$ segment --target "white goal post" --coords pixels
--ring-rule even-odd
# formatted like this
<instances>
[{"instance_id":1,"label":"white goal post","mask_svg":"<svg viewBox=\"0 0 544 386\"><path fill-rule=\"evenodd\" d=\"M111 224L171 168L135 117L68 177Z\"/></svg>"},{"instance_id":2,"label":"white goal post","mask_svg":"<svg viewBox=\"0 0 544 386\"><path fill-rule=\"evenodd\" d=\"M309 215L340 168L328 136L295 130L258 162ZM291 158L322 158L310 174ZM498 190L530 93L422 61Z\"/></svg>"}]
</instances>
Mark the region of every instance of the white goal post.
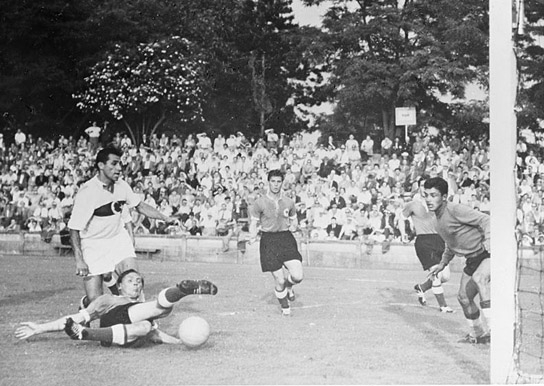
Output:
<instances>
[{"instance_id":1,"label":"white goal post","mask_svg":"<svg viewBox=\"0 0 544 386\"><path fill-rule=\"evenodd\" d=\"M516 145L517 136L515 112L514 110L517 86L516 63L513 49L512 28L512 0L489 0L490 37L489 46L490 78L490 112L491 220L491 302L492 313L491 328L492 333L490 359L490 383L495 384L507 384L513 368L515 313L515 288L517 247L515 237L516 194L515 179Z\"/></svg>"}]
</instances>

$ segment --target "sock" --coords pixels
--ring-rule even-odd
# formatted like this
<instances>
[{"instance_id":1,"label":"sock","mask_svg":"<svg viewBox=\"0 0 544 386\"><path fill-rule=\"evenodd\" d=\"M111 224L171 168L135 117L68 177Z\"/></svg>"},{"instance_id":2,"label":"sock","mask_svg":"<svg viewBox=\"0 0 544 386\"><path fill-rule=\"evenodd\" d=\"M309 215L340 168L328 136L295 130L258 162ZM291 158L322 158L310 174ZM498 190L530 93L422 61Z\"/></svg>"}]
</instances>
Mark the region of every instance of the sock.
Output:
<instances>
[{"instance_id":1,"label":"sock","mask_svg":"<svg viewBox=\"0 0 544 386\"><path fill-rule=\"evenodd\" d=\"M472 314L467 314L465 311L465 316L469 325L469 326L473 332L475 337L479 337L485 333L480 316L480 312L478 309L476 312Z\"/></svg>"},{"instance_id":2,"label":"sock","mask_svg":"<svg viewBox=\"0 0 544 386\"><path fill-rule=\"evenodd\" d=\"M440 307L446 307L447 305L446 301L445 300L443 287L441 285L437 286L433 285L432 288L432 290L435 296Z\"/></svg>"},{"instance_id":3,"label":"sock","mask_svg":"<svg viewBox=\"0 0 544 386\"><path fill-rule=\"evenodd\" d=\"M174 304L183 298L186 294L177 287L169 287L171 288L164 289L160 292L158 296L157 301L160 307L165 308L173 308Z\"/></svg>"},{"instance_id":4,"label":"sock","mask_svg":"<svg viewBox=\"0 0 544 386\"><path fill-rule=\"evenodd\" d=\"M111 344L113 341L113 327L107 327L105 328L85 328L82 333L82 340L98 341Z\"/></svg>"},{"instance_id":5,"label":"sock","mask_svg":"<svg viewBox=\"0 0 544 386\"><path fill-rule=\"evenodd\" d=\"M429 279L423 283L419 284L422 291L425 292L432 288L432 281Z\"/></svg>"},{"instance_id":6,"label":"sock","mask_svg":"<svg viewBox=\"0 0 544 386\"><path fill-rule=\"evenodd\" d=\"M289 303L287 297L287 289L283 289L285 290L279 291L275 290L275 294L280 304L281 308L289 308Z\"/></svg>"},{"instance_id":7,"label":"sock","mask_svg":"<svg viewBox=\"0 0 544 386\"><path fill-rule=\"evenodd\" d=\"M484 315L488 329L492 328L491 327L491 311L490 300L486 300L488 301L481 301L480 304L481 310Z\"/></svg>"},{"instance_id":8,"label":"sock","mask_svg":"<svg viewBox=\"0 0 544 386\"><path fill-rule=\"evenodd\" d=\"M285 281L285 288L290 289L292 288L294 284L296 284L293 280L290 274L289 273Z\"/></svg>"}]
</instances>

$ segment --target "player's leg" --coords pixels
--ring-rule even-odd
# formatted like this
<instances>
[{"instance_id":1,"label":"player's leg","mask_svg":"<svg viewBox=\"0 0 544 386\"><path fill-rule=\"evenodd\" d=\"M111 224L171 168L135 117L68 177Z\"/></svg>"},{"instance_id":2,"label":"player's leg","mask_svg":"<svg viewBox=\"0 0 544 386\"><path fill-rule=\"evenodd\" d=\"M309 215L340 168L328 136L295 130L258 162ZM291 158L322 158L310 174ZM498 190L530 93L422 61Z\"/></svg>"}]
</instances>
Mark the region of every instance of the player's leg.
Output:
<instances>
[{"instance_id":1,"label":"player's leg","mask_svg":"<svg viewBox=\"0 0 544 386\"><path fill-rule=\"evenodd\" d=\"M81 299L84 304L85 308L93 301L97 298L103 294L103 280L101 275L90 275L92 276L87 276L83 278L84 287L86 295L86 300Z\"/></svg>"},{"instance_id":2,"label":"player's leg","mask_svg":"<svg viewBox=\"0 0 544 386\"><path fill-rule=\"evenodd\" d=\"M283 263L286 272L284 272L285 283L285 287L288 292L288 300L292 302L295 300L295 294L293 288L294 285L300 283L303 279L303 271L302 262L298 260L290 260Z\"/></svg>"},{"instance_id":3,"label":"player's leg","mask_svg":"<svg viewBox=\"0 0 544 386\"><path fill-rule=\"evenodd\" d=\"M443 271L439 272L439 273L432 281L432 291L436 298L440 308L440 311L446 313L453 313L454 311L447 304L444 294L444 290L442 284L443 283L448 281L450 276L450 270L449 266L446 266Z\"/></svg>"},{"instance_id":4,"label":"player's leg","mask_svg":"<svg viewBox=\"0 0 544 386\"><path fill-rule=\"evenodd\" d=\"M217 287L212 283L206 280L184 280L175 286L164 289L160 292L156 300L136 304L128 309L128 314L132 323L145 320L165 317L172 311L172 307L184 297L189 295L202 294L216 295L218 291Z\"/></svg>"},{"instance_id":5,"label":"player's leg","mask_svg":"<svg viewBox=\"0 0 544 386\"><path fill-rule=\"evenodd\" d=\"M64 329L71 339L78 340L100 341L103 345L108 346L114 344L122 346L132 342L139 338L144 337L152 331L152 323L147 320L140 321L135 323L117 324L110 327L90 328L86 328L76 323L70 318L68 318Z\"/></svg>"},{"instance_id":6,"label":"player's leg","mask_svg":"<svg viewBox=\"0 0 544 386\"><path fill-rule=\"evenodd\" d=\"M481 310L485 317L488 328L490 327L491 319L491 313L490 290L490 258L485 258L487 259L482 260L480 264L473 274L472 278L477 287L478 292L480 300L480 306Z\"/></svg>"},{"instance_id":7,"label":"player's leg","mask_svg":"<svg viewBox=\"0 0 544 386\"><path fill-rule=\"evenodd\" d=\"M278 268L280 269L271 272L275 282L275 295L279 303L281 308L282 314L286 316L290 315L290 307L288 297L288 291L286 287L286 279L282 267Z\"/></svg>"},{"instance_id":8,"label":"player's leg","mask_svg":"<svg viewBox=\"0 0 544 386\"><path fill-rule=\"evenodd\" d=\"M465 338L465 340L471 343L477 343L479 337L483 336L485 332L480 314L480 311L477 305L475 304L474 299L478 293L478 287L472 279L472 277L463 272L462 275L458 295L458 300L471 331Z\"/></svg>"}]
</instances>

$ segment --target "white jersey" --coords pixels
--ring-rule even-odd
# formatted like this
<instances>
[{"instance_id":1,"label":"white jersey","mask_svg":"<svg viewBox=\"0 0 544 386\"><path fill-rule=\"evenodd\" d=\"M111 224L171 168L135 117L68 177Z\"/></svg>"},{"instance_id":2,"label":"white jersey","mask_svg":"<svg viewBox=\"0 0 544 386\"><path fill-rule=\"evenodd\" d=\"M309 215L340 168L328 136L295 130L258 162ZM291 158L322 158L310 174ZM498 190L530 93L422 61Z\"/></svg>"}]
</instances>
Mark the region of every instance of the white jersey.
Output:
<instances>
[{"instance_id":1,"label":"white jersey","mask_svg":"<svg viewBox=\"0 0 544 386\"><path fill-rule=\"evenodd\" d=\"M80 231L82 253L84 261L89 266L89 275L97 275L114 271L116 264L129 257L135 257L135 252L132 240L125 227L125 220L127 216L127 207L136 207L141 200L124 180L117 181L114 185L113 193L105 189L104 184L95 176L81 187L75 198L72 214L68 224L68 228Z\"/></svg>"},{"instance_id":2,"label":"white jersey","mask_svg":"<svg viewBox=\"0 0 544 386\"><path fill-rule=\"evenodd\" d=\"M79 230L81 239L105 239L115 237L124 227L124 222L122 219L122 209L124 204L135 208L140 202L140 197L134 193L128 183L122 180L117 181L114 185L113 193L107 190L102 182L95 176L84 184L76 195L72 212L68 225L69 229Z\"/></svg>"}]
</instances>

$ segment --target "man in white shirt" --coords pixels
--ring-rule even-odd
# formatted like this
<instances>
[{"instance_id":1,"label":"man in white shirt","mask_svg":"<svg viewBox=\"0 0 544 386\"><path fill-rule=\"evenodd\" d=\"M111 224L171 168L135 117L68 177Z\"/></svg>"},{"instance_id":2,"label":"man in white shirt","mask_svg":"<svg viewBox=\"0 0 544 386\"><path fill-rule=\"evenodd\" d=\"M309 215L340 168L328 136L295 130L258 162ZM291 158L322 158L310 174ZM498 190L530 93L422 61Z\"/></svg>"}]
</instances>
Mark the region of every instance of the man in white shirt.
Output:
<instances>
[{"instance_id":1,"label":"man in white shirt","mask_svg":"<svg viewBox=\"0 0 544 386\"><path fill-rule=\"evenodd\" d=\"M99 142L99 138L102 130L98 125L97 127L97 122L93 122L91 126L86 129L85 128L85 133L89 136L89 140L93 151L97 149Z\"/></svg>"},{"instance_id":2,"label":"man in white shirt","mask_svg":"<svg viewBox=\"0 0 544 386\"><path fill-rule=\"evenodd\" d=\"M84 279L84 284L87 300L81 299L84 307L103 293L102 286L103 282L115 292L117 277L127 269L137 269L133 239L125 227L125 223L130 221L129 208L135 208L140 214L167 222L174 222L178 219L165 216L156 209L141 201L140 197L134 193L128 183L119 179L121 172L120 158L122 154L120 150L112 147L108 147L99 151L96 158L97 175L82 185L75 197L72 213L68 224L76 265L76 274Z\"/></svg>"}]
</instances>

